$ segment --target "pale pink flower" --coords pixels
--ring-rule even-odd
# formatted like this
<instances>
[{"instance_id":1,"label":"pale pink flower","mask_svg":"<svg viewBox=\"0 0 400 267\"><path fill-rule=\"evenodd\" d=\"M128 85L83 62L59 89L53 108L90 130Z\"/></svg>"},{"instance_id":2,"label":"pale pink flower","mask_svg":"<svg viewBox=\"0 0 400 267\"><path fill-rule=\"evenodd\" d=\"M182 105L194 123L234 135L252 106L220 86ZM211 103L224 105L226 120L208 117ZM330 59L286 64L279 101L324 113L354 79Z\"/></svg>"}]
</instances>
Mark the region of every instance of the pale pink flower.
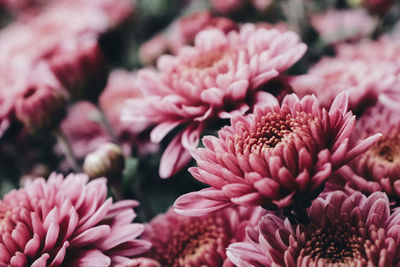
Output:
<instances>
[{"instance_id":1,"label":"pale pink flower","mask_svg":"<svg viewBox=\"0 0 400 267\"><path fill-rule=\"evenodd\" d=\"M164 55L158 61L158 72L147 68L138 72L139 86L146 98L128 101L123 114L124 119L128 121L150 121L158 124L151 133L152 141L158 143L173 129L179 125L185 127L171 142L164 153L160 165L160 176L164 178L172 175L184 167L191 158L189 151L197 146L201 132L207 124L218 118L230 118L232 114L245 112L250 108L249 103L260 98L256 92L259 87L290 67L303 55L306 49L306 45L299 42L298 36L292 32L281 33L275 30L256 29L254 25L248 24L242 26L239 32L233 31L227 34L217 29L202 30L196 37L194 47L183 47L177 56Z\"/></svg>"},{"instance_id":2,"label":"pale pink flower","mask_svg":"<svg viewBox=\"0 0 400 267\"><path fill-rule=\"evenodd\" d=\"M117 137L122 147L125 154L130 154L132 145L136 148L140 154L155 153L158 149L158 145L150 142L147 136L142 136L142 132L151 126L151 121L142 121L133 123L129 123L121 119L122 113L122 106L127 99L144 99L137 80L137 73L117 69L110 73L107 85L99 97L99 104Z\"/></svg>"},{"instance_id":3,"label":"pale pink flower","mask_svg":"<svg viewBox=\"0 0 400 267\"><path fill-rule=\"evenodd\" d=\"M96 150L101 145L111 141L111 137L103 126L101 114L94 104L87 101L80 101L71 106L68 110L67 116L65 117L60 126L63 133L64 133L68 140L76 157L83 159L88 154Z\"/></svg>"},{"instance_id":4,"label":"pale pink flower","mask_svg":"<svg viewBox=\"0 0 400 267\"><path fill-rule=\"evenodd\" d=\"M289 82L294 92L302 97L308 94L315 94L321 104L325 107L329 107L333 100L340 92L349 91L349 108L358 114L369 105L373 105L377 100L379 94L392 89L396 84L398 69L393 63L388 61L378 60L372 62L341 57L335 57L333 58L325 57L311 67L307 74L292 77Z\"/></svg>"},{"instance_id":5,"label":"pale pink flower","mask_svg":"<svg viewBox=\"0 0 400 267\"><path fill-rule=\"evenodd\" d=\"M247 228L247 235L251 241L231 244L227 251L228 257L239 267L245 267L252 266L256 267L267 266L283 267L310 266L373 266L381 267L396 266L400 263L400 247L398 235L400 216L400 211L391 214L388 198L384 193L378 192L367 197L358 192L348 196L342 192L336 191L323 198L317 198L307 211L310 221L307 225L290 222L288 218L284 219L272 214L267 214L260 221L256 229Z\"/></svg>"},{"instance_id":6,"label":"pale pink flower","mask_svg":"<svg viewBox=\"0 0 400 267\"><path fill-rule=\"evenodd\" d=\"M144 239L151 241L153 247L145 256L157 260L161 266L168 266L173 267L186 266L199 267L203 266L214 267L233 267L233 264L227 259L225 251L230 243L244 241L245 237L245 227L248 226L254 227L259 220L266 212L260 207L254 208L236 208L226 209L220 212L200 217L187 217L177 214L171 209L165 214L159 215L150 222L150 234L143 236Z\"/></svg>"},{"instance_id":7,"label":"pale pink flower","mask_svg":"<svg viewBox=\"0 0 400 267\"><path fill-rule=\"evenodd\" d=\"M376 107L369 109L367 113L362 115L358 121L354 132L351 139L352 143L356 143L361 139L379 131L382 135L377 142L364 153L356 158L350 163L338 171L342 176L347 179L346 189L353 191L360 191L369 194L378 191L382 191L395 200L400 199L400 110L391 110L381 104Z\"/></svg>"},{"instance_id":8,"label":"pale pink flower","mask_svg":"<svg viewBox=\"0 0 400 267\"><path fill-rule=\"evenodd\" d=\"M396 31L390 35L384 35L377 40L373 40L367 39L357 43L353 44L347 44L343 43L335 47L338 57L343 58L350 60L361 60L366 62L366 64L373 64L378 61L387 61L393 63L397 67L398 73L400 69L400 38L396 35Z\"/></svg>"},{"instance_id":9,"label":"pale pink flower","mask_svg":"<svg viewBox=\"0 0 400 267\"><path fill-rule=\"evenodd\" d=\"M83 174L71 174L64 179L62 175L52 174L47 182L42 178L27 182L25 188L8 193L0 203L0 266L114 266L125 261L130 257L143 253L150 248L150 242L135 239L145 230L142 224L130 223L136 216L132 208L138 205L137 201L127 200L113 203L111 198L107 198L106 178L101 178L88 183L88 177Z\"/></svg>"},{"instance_id":10,"label":"pale pink flower","mask_svg":"<svg viewBox=\"0 0 400 267\"><path fill-rule=\"evenodd\" d=\"M272 94L265 98L263 106L256 106L253 114L246 116L238 115L232 118L230 126L226 126L218 132L218 137L208 136L203 138L204 148L198 148L194 156L197 162L198 166L189 169L194 178L212 187L178 197L174 205L177 212L195 217L227 207L240 205L247 206L262 205L267 208L282 208L286 209L305 206L321 192L326 181L332 173L365 151L381 136L377 134L362 141L355 146L349 144L349 138L354 128L355 118L347 109L348 103L347 94L341 93L334 101L329 111L322 108L314 96L307 96L300 100L295 94L288 95L283 100L281 106Z\"/></svg>"},{"instance_id":11,"label":"pale pink flower","mask_svg":"<svg viewBox=\"0 0 400 267\"><path fill-rule=\"evenodd\" d=\"M367 14L369 13L362 9L350 9L348 10L330 10L324 13L314 14L310 17L310 22L313 28L316 29L322 39L328 43L335 43L343 41L356 41L371 34L377 25L377 21Z\"/></svg>"}]
</instances>

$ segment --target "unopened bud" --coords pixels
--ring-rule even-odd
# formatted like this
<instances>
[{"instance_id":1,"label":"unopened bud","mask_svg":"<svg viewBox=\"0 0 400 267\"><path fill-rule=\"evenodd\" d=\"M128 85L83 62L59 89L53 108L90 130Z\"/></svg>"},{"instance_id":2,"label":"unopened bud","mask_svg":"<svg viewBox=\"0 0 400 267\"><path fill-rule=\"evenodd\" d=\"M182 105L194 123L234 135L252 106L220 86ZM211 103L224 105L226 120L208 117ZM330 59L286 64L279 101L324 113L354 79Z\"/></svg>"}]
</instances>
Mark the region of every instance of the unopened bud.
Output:
<instances>
[{"instance_id":1,"label":"unopened bud","mask_svg":"<svg viewBox=\"0 0 400 267\"><path fill-rule=\"evenodd\" d=\"M84 161L83 167L84 171L90 178L103 177L107 177L109 178L121 175L123 170L125 166L124 157L120 148L120 147L112 143L107 143L102 145L95 151L87 155Z\"/></svg>"},{"instance_id":2,"label":"unopened bud","mask_svg":"<svg viewBox=\"0 0 400 267\"><path fill-rule=\"evenodd\" d=\"M15 106L15 114L18 120L22 122L29 131L34 132L53 128L57 126L64 116L66 112L67 99L66 94L62 89L54 88L46 84L41 85L33 85L27 89L25 93L21 97L17 99Z\"/></svg>"}]
</instances>

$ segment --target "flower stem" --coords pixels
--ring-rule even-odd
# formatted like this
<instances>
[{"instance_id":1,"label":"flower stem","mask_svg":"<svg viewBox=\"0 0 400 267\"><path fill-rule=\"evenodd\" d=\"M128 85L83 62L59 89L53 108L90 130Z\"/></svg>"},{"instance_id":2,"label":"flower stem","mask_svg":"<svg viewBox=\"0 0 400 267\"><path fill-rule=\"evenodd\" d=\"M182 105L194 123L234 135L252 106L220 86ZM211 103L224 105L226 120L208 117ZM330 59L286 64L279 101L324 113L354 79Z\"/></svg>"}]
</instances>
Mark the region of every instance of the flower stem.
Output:
<instances>
[{"instance_id":1,"label":"flower stem","mask_svg":"<svg viewBox=\"0 0 400 267\"><path fill-rule=\"evenodd\" d=\"M52 132L56 138L59 145L63 153L68 164L72 169L73 171L77 173L82 172L82 169L78 163L78 162L72 150L72 148L69 142L66 137L60 129L56 129Z\"/></svg>"},{"instance_id":2,"label":"flower stem","mask_svg":"<svg viewBox=\"0 0 400 267\"><path fill-rule=\"evenodd\" d=\"M110 136L112 140L112 142L118 145L120 145L118 138L111 124L108 119L105 115L104 111L102 110L100 106L97 106L98 111L99 111L101 123L104 125L105 129Z\"/></svg>"}]
</instances>

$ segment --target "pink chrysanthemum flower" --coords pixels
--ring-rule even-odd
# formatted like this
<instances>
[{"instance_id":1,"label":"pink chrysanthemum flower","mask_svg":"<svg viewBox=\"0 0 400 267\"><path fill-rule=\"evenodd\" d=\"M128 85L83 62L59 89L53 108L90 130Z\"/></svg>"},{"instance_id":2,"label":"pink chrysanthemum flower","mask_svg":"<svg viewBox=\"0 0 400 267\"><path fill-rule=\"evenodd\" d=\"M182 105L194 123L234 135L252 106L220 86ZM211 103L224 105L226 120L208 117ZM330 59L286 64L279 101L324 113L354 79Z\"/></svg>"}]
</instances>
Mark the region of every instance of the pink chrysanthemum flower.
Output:
<instances>
[{"instance_id":1,"label":"pink chrysanthemum flower","mask_svg":"<svg viewBox=\"0 0 400 267\"><path fill-rule=\"evenodd\" d=\"M349 108L357 113L362 111L366 106L374 104L377 100L379 94L386 91L391 90L396 83L396 78L398 71L397 67L389 61L377 60L372 63L368 61L351 59L340 57L331 58L325 57L310 68L307 74L293 77L289 81L294 92L302 97L308 94L315 94L317 98L324 107L329 107L336 96L341 92L345 90L349 92Z\"/></svg>"},{"instance_id":2,"label":"pink chrysanthemum flower","mask_svg":"<svg viewBox=\"0 0 400 267\"><path fill-rule=\"evenodd\" d=\"M64 179L62 175L52 174L47 182L41 178L27 183L24 189L13 191L6 195L0 203L0 266L107 266L119 264L138 254L143 253L150 248L150 242L135 239L144 231L143 225L130 223L136 217L132 208L138 205L137 201L129 200L112 203L112 199L106 199L107 195L106 179L102 178L87 183L88 177L82 174L75 175L71 174Z\"/></svg>"},{"instance_id":3,"label":"pink chrysanthemum flower","mask_svg":"<svg viewBox=\"0 0 400 267\"><path fill-rule=\"evenodd\" d=\"M398 37L398 33L395 32L389 35L384 35L377 40L373 40L367 39L355 44L347 44L343 43L335 47L337 52L337 57L344 58L350 60L359 60L366 61L370 64L374 64L374 62L379 61L387 61L393 63L397 68L397 70L400 70L400 38Z\"/></svg>"},{"instance_id":4,"label":"pink chrysanthemum flower","mask_svg":"<svg viewBox=\"0 0 400 267\"><path fill-rule=\"evenodd\" d=\"M186 127L173 139L164 153L160 165L160 176L164 178L171 176L185 166L191 158L189 151L197 146L200 134L206 125L217 118L228 118L234 113L242 113L248 110L249 98L256 98L255 93L258 86L277 76L295 63L305 53L306 45L299 42L298 36L292 32L281 33L275 30L256 29L254 25L248 24L242 26L239 32L233 31L227 34L217 29L202 30L196 37L194 47L183 47L177 56L163 55L158 61L159 73L148 69L140 71L138 75L145 99L132 100L127 104L123 115L127 121L145 120L158 124L151 134L152 141L159 142L173 129L179 125Z\"/></svg>"},{"instance_id":5,"label":"pink chrysanthemum flower","mask_svg":"<svg viewBox=\"0 0 400 267\"><path fill-rule=\"evenodd\" d=\"M111 124L117 135L122 137L125 134L131 133L133 135L138 133L150 126L150 122L141 122L133 124L121 120L122 112L121 107L126 99L142 99L143 97L142 91L138 88L138 84L136 72L130 72L122 70L114 70L110 74L106 88L104 89L99 98L99 104Z\"/></svg>"},{"instance_id":6,"label":"pink chrysanthemum flower","mask_svg":"<svg viewBox=\"0 0 400 267\"><path fill-rule=\"evenodd\" d=\"M133 123L128 123L122 120L122 109L121 107L127 99L143 99L142 91L138 88L137 73L135 72L130 72L122 70L115 70L110 73L107 85L99 97L99 105L110 124L125 154L130 155L132 146L136 149L139 154L155 153L159 148L158 144L151 143L147 134L141 134L152 125L149 121L141 121Z\"/></svg>"},{"instance_id":7,"label":"pink chrysanthemum flower","mask_svg":"<svg viewBox=\"0 0 400 267\"><path fill-rule=\"evenodd\" d=\"M289 95L284 98L281 105L272 95L264 100L265 106L256 107L254 113L246 117L239 115L234 117L231 121L231 126L226 126L218 132L219 137L207 136L203 138L204 148L199 148L194 156L199 166L188 169L197 180L213 186L197 192L189 193L178 198L175 203L176 211L183 214L194 216L212 212L229 206L242 205L247 206L262 205L267 208L288 208L308 206L310 200L316 197L320 192L329 176L336 170L366 150L380 137L379 133L360 142L357 146L350 146L349 139L355 123L355 118L351 112L347 112L347 94L343 93L336 98L328 112L320 106L317 99L313 96L306 96L301 100L294 94Z\"/></svg>"},{"instance_id":8,"label":"pink chrysanthemum flower","mask_svg":"<svg viewBox=\"0 0 400 267\"><path fill-rule=\"evenodd\" d=\"M348 196L340 191L336 191L323 198L316 199L308 210L310 223L306 225L299 223L291 223L288 218L284 220L272 214L265 215L260 221L257 229L247 229L247 235L251 241L232 244L227 251L228 257L239 267L253 266L255 267L268 266L284 267L309 266L375 266L379 267L396 266L400 263L400 250L398 234L400 215L398 211L391 215L388 198L384 193L378 192L367 197L358 192Z\"/></svg>"},{"instance_id":9,"label":"pink chrysanthemum flower","mask_svg":"<svg viewBox=\"0 0 400 267\"><path fill-rule=\"evenodd\" d=\"M334 43L349 40L354 41L367 36L372 33L378 22L372 18L364 9L351 9L349 10L329 10L327 13L315 14L310 18L310 23L317 31L323 40L328 43Z\"/></svg>"},{"instance_id":10,"label":"pink chrysanthemum flower","mask_svg":"<svg viewBox=\"0 0 400 267\"><path fill-rule=\"evenodd\" d=\"M87 101L80 101L71 106L68 110L67 116L65 117L60 126L62 131L66 136L70 144L75 155L79 158L83 158L88 154L94 151L102 144L113 141L103 125L100 112L95 105Z\"/></svg>"},{"instance_id":11,"label":"pink chrysanthemum flower","mask_svg":"<svg viewBox=\"0 0 400 267\"><path fill-rule=\"evenodd\" d=\"M203 266L214 267L224 266L225 267L234 266L227 258L225 250L231 243L236 242L244 241L245 235L245 227L250 226L254 227L265 212L262 208L245 208L242 207L226 209L217 213L199 217L187 217L177 214L171 209L165 214L159 215L150 222L150 232L143 237L152 242L152 249L144 256L158 261L161 266L179 267L188 266L199 267Z\"/></svg>"},{"instance_id":12,"label":"pink chrysanthemum flower","mask_svg":"<svg viewBox=\"0 0 400 267\"><path fill-rule=\"evenodd\" d=\"M382 105L379 105L371 109L358 120L355 130L352 134L351 142L355 144L359 140L379 131L382 135L377 142L364 153L356 158L350 163L339 171L342 176L347 179L346 188L352 191L357 190L369 194L378 191L383 191L394 200L400 200L400 111L391 110Z\"/></svg>"}]
</instances>

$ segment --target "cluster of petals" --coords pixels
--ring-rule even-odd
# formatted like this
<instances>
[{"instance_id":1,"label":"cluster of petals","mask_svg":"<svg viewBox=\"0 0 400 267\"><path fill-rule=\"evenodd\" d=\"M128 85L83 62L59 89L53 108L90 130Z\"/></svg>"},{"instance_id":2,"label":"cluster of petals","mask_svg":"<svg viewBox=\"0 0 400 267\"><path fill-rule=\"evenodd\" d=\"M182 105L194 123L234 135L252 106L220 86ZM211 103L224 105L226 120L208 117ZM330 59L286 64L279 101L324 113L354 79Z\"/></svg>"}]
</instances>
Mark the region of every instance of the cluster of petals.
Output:
<instances>
[{"instance_id":1,"label":"cluster of petals","mask_svg":"<svg viewBox=\"0 0 400 267\"><path fill-rule=\"evenodd\" d=\"M355 41L370 35L376 27L377 23L364 9L352 9L348 10L330 10L324 13L314 14L310 19L311 24L317 31L320 37L327 43L334 43L342 41Z\"/></svg>"},{"instance_id":2,"label":"cluster of petals","mask_svg":"<svg viewBox=\"0 0 400 267\"><path fill-rule=\"evenodd\" d=\"M160 167L160 176L166 178L180 170L191 158L189 151L197 146L200 134L207 124L218 118L229 118L233 114L247 111L252 100L257 99L257 88L261 85L276 77L291 66L302 57L306 49L306 45L299 42L299 37L293 32L280 33L276 30L257 29L253 24L245 24L237 31L232 31L227 34L218 29L210 29L202 31L196 35L194 46L183 47L176 56L165 55L159 58L157 66L159 71L144 69L138 72L139 86L145 95L144 99L127 101L123 115L127 121L147 120L158 124L151 133L152 142L159 142L173 129L180 125L184 127L169 144L161 160Z\"/></svg>"},{"instance_id":3,"label":"cluster of petals","mask_svg":"<svg viewBox=\"0 0 400 267\"><path fill-rule=\"evenodd\" d=\"M53 89L67 91L73 95L88 83L92 81L96 83L106 77L105 72L106 67L98 43L99 35L123 22L131 13L132 9L130 0L121 0L115 5L114 1L106 0L83 1L79 0L75 1L57 0L50 3L44 7L39 16L34 17L25 22L17 20L0 31L0 82L1 86L0 93L0 128L4 130L14 116L15 102L23 97L29 89L43 87L42 81L34 78L38 68L47 69L46 79L58 81L52 84Z\"/></svg>"},{"instance_id":4,"label":"cluster of petals","mask_svg":"<svg viewBox=\"0 0 400 267\"><path fill-rule=\"evenodd\" d=\"M173 267L188 266L199 267L203 266L216 267L233 267L233 264L226 258L226 249L231 243L244 241L246 237L245 230L247 226L254 227L263 215L265 215L265 210L260 207L245 208L243 207L224 209L219 212L199 217L188 217L180 215L170 209L164 214L159 215L150 222L148 233L143 236L144 239L152 242L152 247L150 251L144 255L148 260L152 259L158 262L160 266L169 266Z\"/></svg>"},{"instance_id":5,"label":"cluster of petals","mask_svg":"<svg viewBox=\"0 0 400 267\"><path fill-rule=\"evenodd\" d=\"M400 199L400 111L390 109L380 103L375 107L369 109L358 121L350 141L354 143L363 138L379 131L382 135L376 143L364 153L342 168L339 172L346 181L346 190L353 191L360 191L369 194L378 191L384 191L391 199L396 200Z\"/></svg>"},{"instance_id":6,"label":"cluster of petals","mask_svg":"<svg viewBox=\"0 0 400 267\"><path fill-rule=\"evenodd\" d=\"M335 57L325 57L311 67L307 74L296 76L289 78L293 91L301 97L313 93L324 107L328 107L333 100L340 92L349 91L349 108L357 113L362 112L365 107L375 104L380 94L393 90L394 87L398 87L398 67L390 61L382 60L376 60L372 62L361 59L357 59L339 56Z\"/></svg>"},{"instance_id":7,"label":"cluster of petals","mask_svg":"<svg viewBox=\"0 0 400 267\"><path fill-rule=\"evenodd\" d=\"M239 267L245 267L252 266L256 267L267 266L285 267L304 266L397 266L400 262L398 230L400 226L400 214L398 210L391 214L388 197L383 193L377 192L368 197L358 192L349 196L339 190L329 194L324 198L317 198L307 212L310 222L307 224L290 222L288 218L284 219L273 214L267 214L260 221L257 228L247 228L247 234L249 241L232 244L227 251L229 259Z\"/></svg>"},{"instance_id":8,"label":"cluster of petals","mask_svg":"<svg viewBox=\"0 0 400 267\"><path fill-rule=\"evenodd\" d=\"M283 99L281 106L272 94L264 100L264 106L256 106L253 114L247 116L239 115L232 118L230 126L226 126L218 132L218 137L212 136L204 136L203 141L205 148L198 148L194 155L198 166L189 169L194 178L212 187L180 196L174 204L177 212L192 216L200 215L235 205L252 206L262 205L267 208L292 208L296 206L308 206L310 200L315 198L323 188L326 181L332 173L365 151L376 142L380 135L376 134L361 141L356 145L351 145L349 139L355 125L355 117L352 113L347 111L348 101L346 93L341 93L334 101L328 111L321 107L317 99L313 96L306 96L300 100L295 94L288 95Z\"/></svg>"},{"instance_id":9,"label":"cluster of petals","mask_svg":"<svg viewBox=\"0 0 400 267\"><path fill-rule=\"evenodd\" d=\"M136 239L144 230L144 225L130 222L137 216L133 210L138 204L135 200L126 200L113 203L111 198L107 198L106 178L101 178L88 182L88 177L83 174L71 174L65 178L61 175L53 174L45 181L42 177L26 183L25 188L9 192L0 203L0 266L32 266L36 267L53 266L114 266L148 250L152 246L149 242Z\"/></svg>"}]
</instances>

